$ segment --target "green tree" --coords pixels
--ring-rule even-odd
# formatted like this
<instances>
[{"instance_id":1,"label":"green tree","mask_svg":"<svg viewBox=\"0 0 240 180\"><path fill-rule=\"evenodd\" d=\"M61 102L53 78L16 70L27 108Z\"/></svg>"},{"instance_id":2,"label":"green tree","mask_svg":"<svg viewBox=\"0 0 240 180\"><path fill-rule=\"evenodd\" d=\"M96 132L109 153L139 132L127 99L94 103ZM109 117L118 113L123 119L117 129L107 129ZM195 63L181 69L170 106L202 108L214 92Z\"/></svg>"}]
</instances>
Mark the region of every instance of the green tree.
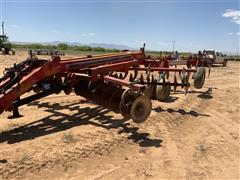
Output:
<instances>
[{"instance_id":1,"label":"green tree","mask_svg":"<svg viewBox=\"0 0 240 180\"><path fill-rule=\"evenodd\" d=\"M59 45L58 43L58 47L57 45L58 49L63 50L65 50L69 48L69 46L68 45L64 43L60 43Z\"/></svg>"}]
</instances>

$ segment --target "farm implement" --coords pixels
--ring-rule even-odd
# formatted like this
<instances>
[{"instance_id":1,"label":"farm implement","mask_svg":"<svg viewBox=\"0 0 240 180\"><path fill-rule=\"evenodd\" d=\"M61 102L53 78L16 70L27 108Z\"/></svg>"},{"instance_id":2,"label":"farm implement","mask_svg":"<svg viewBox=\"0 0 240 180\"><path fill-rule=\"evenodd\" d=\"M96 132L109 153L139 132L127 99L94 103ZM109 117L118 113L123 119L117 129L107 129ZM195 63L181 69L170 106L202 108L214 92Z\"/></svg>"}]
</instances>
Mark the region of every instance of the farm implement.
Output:
<instances>
[{"instance_id":1,"label":"farm implement","mask_svg":"<svg viewBox=\"0 0 240 180\"><path fill-rule=\"evenodd\" d=\"M19 117L18 107L51 94L58 94L63 91L67 95L74 91L76 94L94 102L99 105L121 114L124 118L131 119L137 123L144 122L150 115L152 108L151 99L156 99L160 101L166 101L171 91L172 85L174 93L178 86L183 87L185 95L188 92L190 75L193 74L194 83L194 87L198 89L202 88L205 80L205 71L204 67L189 68L185 67L178 68L176 64L173 66L167 58L159 60L146 56L143 48L135 52L126 51L115 53L111 53L94 56L90 55L78 58L61 60L59 56L52 56L50 60L39 59L35 56L31 56L24 61L9 68L5 69L3 77L0 80L0 113L7 111L13 111L13 118ZM173 80L171 82L169 77L172 72ZM32 91L32 93L24 93ZM20 97L24 94L24 97Z\"/></svg>"},{"instance_id":2,"label":"farm implement","mask_svg":"<svg viewBox=\"0 0 240 180\"><path fill-rule=\"evenodd\" d=\"M203 50L205 51L200 51L196 54L192 54L187 57L179 57L178 55L174 54L171 56L170 54L168 57L169 60L176 61L174 60L178 61L178 65L181 61L183 64L187 64L188 67L193 66L201 66L210 67L216 64L222 64L224 68L226 66L229 59L226 54L222 54L221 52L216 52L212 50ZM161 59L161 58L162 57L158 58Z\"/></svg>"},{"instance_id":3,"label":"farm implement","mask_svg":"<svg viewBox=\"0 0 240 180\"><path fill-rule=\"evenodd\" d=\"M51 49L52 50L44 49L35 49L33 50L29 50L28 54L31 55L43 55L58 56L64 56L65 54L65 53L60 51Z\"/></svg>"}]
</instances>

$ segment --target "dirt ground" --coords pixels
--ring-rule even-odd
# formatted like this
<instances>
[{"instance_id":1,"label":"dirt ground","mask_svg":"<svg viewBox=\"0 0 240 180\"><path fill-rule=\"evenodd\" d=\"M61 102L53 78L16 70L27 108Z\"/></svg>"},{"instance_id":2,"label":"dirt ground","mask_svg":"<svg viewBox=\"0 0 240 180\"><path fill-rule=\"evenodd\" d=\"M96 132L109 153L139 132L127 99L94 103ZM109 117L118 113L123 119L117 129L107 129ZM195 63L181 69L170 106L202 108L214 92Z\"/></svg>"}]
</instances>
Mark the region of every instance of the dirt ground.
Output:
<instances>
[{"instance_id":1,"label":"dirt ground","mask_svg":"<svg viewBox=\"0 0 240 180\"><path fill-rule=\"evenodd\" d=\"M177 94L172 94L167 102L153 101L153 110L148 120L141 124L136 124L131 121L125 121L121 116L77 96L73 93L68 96L62 93L58 95L53 95L20 107L20 113L25 116L12 120L7 119L8 112L3 113L0 118L0 179L132 179L239 179L240 166L239 161L239 111L240 107L239 100L239 73L240 63L230 61L227 67L214 67L204 86L200 91L190 87L190 93L185 96L179 87ZM22 52L14 56L1 56L1 65L0 70L26 58L26 53Z\"/></svg>"}]
</instances>

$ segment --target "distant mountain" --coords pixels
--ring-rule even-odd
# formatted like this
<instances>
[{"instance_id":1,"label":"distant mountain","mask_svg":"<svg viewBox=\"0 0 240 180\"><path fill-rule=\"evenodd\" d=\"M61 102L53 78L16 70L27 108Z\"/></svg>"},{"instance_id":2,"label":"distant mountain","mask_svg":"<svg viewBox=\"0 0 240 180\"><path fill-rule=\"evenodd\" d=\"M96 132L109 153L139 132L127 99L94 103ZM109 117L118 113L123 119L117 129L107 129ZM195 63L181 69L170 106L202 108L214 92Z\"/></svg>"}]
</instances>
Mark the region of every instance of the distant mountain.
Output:
<instances>
[{"instance_id":1,"label":"distant mountain","mask_svg":"<svg viewBox=\"0 0 240 180\"><path fill-rule=\"evenodd\" d=\"M30 44L37 43L45 45L57 45L61 43L64 43L69 45L70 46L85 46L96 47L100 47L108 49L117 49L121 50L125 49L134 50L134 48L124 45L114 44L97 43L93 43L83 44L76 42L71 42L57 41L53 41L51 42L14 42L12 43L19 44Z\"/></svg>"}]
</instances>

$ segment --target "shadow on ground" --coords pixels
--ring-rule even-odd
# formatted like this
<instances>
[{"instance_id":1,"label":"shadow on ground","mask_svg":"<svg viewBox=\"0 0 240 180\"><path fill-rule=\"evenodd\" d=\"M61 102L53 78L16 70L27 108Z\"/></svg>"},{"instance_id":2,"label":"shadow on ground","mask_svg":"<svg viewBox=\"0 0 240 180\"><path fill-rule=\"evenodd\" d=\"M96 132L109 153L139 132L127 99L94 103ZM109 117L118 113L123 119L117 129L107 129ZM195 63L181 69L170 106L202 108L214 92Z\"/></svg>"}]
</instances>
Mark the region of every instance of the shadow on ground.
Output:
<instances>
[{"instance_id":1,"label":"shadow on ground","mask_svg":"<svg viewBox=\"0 0 240 180\"><path fill-rule=\"evenodd\" d=\"M202 114L197 112L193 110L191 110L188 112L183 109L179 109L177 110L170 108L165 109L165 110L160 107L157 107L153 109L154 111L159 113L160 112L176 113L180 113L182 115L190 115L195 117L202 116L208 117L210 116L206 114Z\"/></svg>"},{"instance_id":2,"label":"shadow on ground","mask_svg":"<svg viewBox=\"0 0 240 180\"><path fill-rule=\"evenodd\" d=\"M113 116L108 116L107 114L110 110L98 106L90 108L89 107L81 108L79 106L80 103L75 103L67 105L61 105L57 103L52 105L48 103L41 103L38 101L34 101L36 102L29 103L28 106L36 106L39 108L47 108L43 111L50 113L50 115L41 119L9 131L3 132L0 136L0 142L6 142L10 144L21 142L27 140L31 140L35 138L47 135L58 132L64 131L73 127L84 125L92 125L110 130L111 129L119 129L119 134L125 133L128 134L128 139L129 139L143 147L148 147L152 146L156 147L160 147L162 140L160 139L151 139L149 133L143 133L139 132L139 128L129 123L124 119L113 119ZM67 109L71 111L78 111L72 115L64 113L60 111L64 109Z\"/></svg>"},{"instance_id":3,"label":"shadow on ground","mask_svg":"<svg viewBox=\"0 0 240 180\"><path fill-rule=\"evenodd\" d=\"M208 90L206 91L200 91L192 90L187 92L190 94L199 94L197 96L198 98L207 99L212 99L213 98L212 93L213 89L218 89L216 88L208 88ZM184 92L182 91L176 91L176 94L184 94Z\"/></svg>"},{"instance_id":4,"label":"shadow on ground","mask_svg":"<svg viewBox=\"0 0 240 180\"><path fill-rule=\"evenodd\" d=\"M172 103L178 100L180 98L178 97L170 96L164 101L162 102L167 103Z\"/></svg>"}]
</instances>

